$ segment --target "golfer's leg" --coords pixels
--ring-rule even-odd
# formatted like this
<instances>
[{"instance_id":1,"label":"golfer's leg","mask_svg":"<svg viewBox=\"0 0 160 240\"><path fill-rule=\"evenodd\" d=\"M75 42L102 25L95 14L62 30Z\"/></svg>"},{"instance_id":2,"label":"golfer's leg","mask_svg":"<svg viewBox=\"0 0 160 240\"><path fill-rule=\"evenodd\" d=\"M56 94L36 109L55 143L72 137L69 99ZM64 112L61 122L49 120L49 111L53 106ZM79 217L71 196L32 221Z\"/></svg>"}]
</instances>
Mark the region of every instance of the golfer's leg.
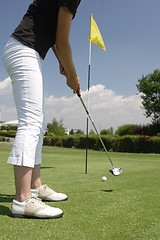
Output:
<instances>
[{"instance_id":1,"label":"golfer's leg","mask_svg":"<svg viewBox=\"0 0 160 240\"><path fill-rule=\"evenodd\" d=\"M35 165L35 166L32 172L31 184L31 188L34 189L38 188L39 187L42 185L40 175L40 163L39 165Z\"/></svg>"},{"instance_id":2,"label":"golfer's leg","mask_svg":"<svg viewBox=\"0 0 160 240\"><path fill-rule=\"evenodd\" d=\"M17 81L13 82L13 89L17 110L19 118L19 125L16 136L15 142L10 156L9 161L13 162L17 161L20 166L14 166L15 177L16 193L16 199L19 201L24 199L32 195L30 190L31 186L31 181L33 178L34 184L37 187L41 186L40 173L41 154L42 146L39 149L39 165L35 166L35 162L37 150L37 146L42 145L41 140L40 142L43 122L42 102L43 103L42 96L43 98L42 89L42 80L41 71L39 71L38 64L36 70L36 58L33 64L34 68L27 63L27 57L26 62L27 73L25 79L18 83ZM17 160L15 157L16 153L18 158ZM31 176L33 171L33 177Z\"/></svg>"},{"instance_id":3,"label":"golfer's leg","mask_svg":"<svg viewBox=\"0 0 160 240\"><path fill-rule=\"evenodd\" d=\"M15 165L14 169L15 174L16 194L16 199L23 199L29 195L30 195L31 180L32 170L35 165L35 160L36 150L41 134L41 130L43 123L43 92L41 68L41 60L39 56L35 51L24 46L20 44L15 43L14 48L12 48L13 42L10 49L10 54L6 55L4 59L7 69L12 81L13 93L19 121L18 127L15 139L8 161L8 163Z\"/></svg>"},{"instance_id":4,"label":"golfer's leg","mask_svg":"<svg viewBox=\"0 0 160 240\"><path fill-rule=\"evenodd\" d=\"M30 185L32 173L32 168L25 167L21 166L14 166L14 170L15 184L16 191L15 200L21 202L30 197L31 197Z\"/></svg>"},{"instance_id":5,"label":"golfer's leg","mask_svg":"<svg viewBox=\"0 0 160 240\"><path fill-rule=\"evenodd\" d=\"M31 188L35 189L41 186L42 184L40 176L40 168L42 160L42 151L43 139L44 135L46 132L47 127L46 114L45 110L44 95L43 88L42 91L42 117L43 115L42 122L42 126L40 130L40 133L38 142L36 147L35 158L35 165L32 174L31 184Z\"/></svg>"}]
</instances>

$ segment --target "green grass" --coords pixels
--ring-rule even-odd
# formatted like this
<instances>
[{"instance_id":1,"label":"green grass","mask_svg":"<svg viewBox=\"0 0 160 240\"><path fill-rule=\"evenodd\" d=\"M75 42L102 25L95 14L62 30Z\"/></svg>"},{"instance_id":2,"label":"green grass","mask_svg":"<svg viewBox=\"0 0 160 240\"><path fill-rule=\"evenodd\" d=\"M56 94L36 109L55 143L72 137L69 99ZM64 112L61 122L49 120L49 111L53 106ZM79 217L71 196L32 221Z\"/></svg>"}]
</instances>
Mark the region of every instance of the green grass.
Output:
<instances>
[{"instance_id":1,"label":"green grass","mask_svg":"<svg viewBox=\"0 0 160 240\"><path fill-rule=\"evenodd\" d=\"M112 160L117 166L123 168L123 174L119 176L115 177L108 173L108 169L111 167L105 152L89 151L88 160L88 174L84 174L85 166L85 150L43 147L43 162L41 171L41 175L43 182L59 191L66 193L69 197L68 201L59 203L48 203L49 205L59 207L64 210L64 214L63 218L54 220L26 219L14 219L10 217L10 207L14 194L14 181L13 177L12 166L5 164L11 147L11 144L0 144L0 234L0 239L15 240L27 239L82 240L133 240L158 240L160 231L160 193L159 182L160 176L159 172L160 166L160 155L148 154L110 153ZM106 175L108 179L106 182L101 182L101 176Z\"/></svg>"}]
</instances>

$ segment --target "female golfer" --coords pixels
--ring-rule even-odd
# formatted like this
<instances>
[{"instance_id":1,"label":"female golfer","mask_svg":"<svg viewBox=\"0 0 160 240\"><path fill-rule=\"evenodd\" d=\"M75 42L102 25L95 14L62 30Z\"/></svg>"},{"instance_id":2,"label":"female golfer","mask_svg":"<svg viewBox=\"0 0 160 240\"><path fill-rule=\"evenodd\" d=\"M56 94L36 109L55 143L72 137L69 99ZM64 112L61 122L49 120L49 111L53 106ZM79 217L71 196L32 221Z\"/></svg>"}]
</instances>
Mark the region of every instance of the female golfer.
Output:
<instances>
[{"instance_id":1,"label":"female golfer","mask_svg":"<svg viewBox=\"0 0 160 240\"><path fill-rule=\"evenodd\" d=\"M80 82L75 69L72 58L72 52L69 40L70 29L72 20L75 16L80 0L35 0L30 5L26 13L20 23L12 34L4 49L3 60L6 70L11 79L14 98L19 122L16 135L8 161L8 162L14 166L15 188L16 191L15 198L12 203L11 210L13 217L57 218L63 215L62 209L51 207L41 201L43 200L52 201L62 201L67 200L67 195L56 192L41 182L40 173L41 157L43 136L46 131L46 126L44 102L43 89L43 83L41 67L41 63L51 47L58 57L60 66L60 73L66 77L67 85L75 92L79 91L80 87Z\"/></svg>"}]
</instances>

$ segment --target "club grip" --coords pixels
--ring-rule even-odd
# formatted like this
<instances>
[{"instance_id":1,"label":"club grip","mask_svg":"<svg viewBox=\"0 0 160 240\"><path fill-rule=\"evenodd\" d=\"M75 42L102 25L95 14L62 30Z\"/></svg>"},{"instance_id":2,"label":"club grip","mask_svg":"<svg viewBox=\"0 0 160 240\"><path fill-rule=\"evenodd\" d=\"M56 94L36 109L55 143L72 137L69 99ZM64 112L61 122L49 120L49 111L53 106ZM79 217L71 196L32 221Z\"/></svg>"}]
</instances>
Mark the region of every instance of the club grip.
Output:
<instances>
[{"instance_id":1,"label":"club grip","mask_svg":"<svg viewBox=\"0 0 160 240\"><path fill-rule=\"evenodd\" d=\"M81 97L80 89L77 89L76 93L78 97Z\"/></svg>"}]
</instances>

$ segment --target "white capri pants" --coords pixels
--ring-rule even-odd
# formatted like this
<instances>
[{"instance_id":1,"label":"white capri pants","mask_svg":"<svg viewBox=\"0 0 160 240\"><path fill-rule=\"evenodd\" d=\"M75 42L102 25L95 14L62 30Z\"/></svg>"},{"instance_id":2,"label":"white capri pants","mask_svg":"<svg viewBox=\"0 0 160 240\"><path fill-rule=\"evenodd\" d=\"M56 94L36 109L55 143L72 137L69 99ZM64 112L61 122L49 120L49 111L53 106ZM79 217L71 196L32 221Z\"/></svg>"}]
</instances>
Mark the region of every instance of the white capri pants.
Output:
<instances>
[{"instance_id":1,"label":"white capri pants","mask_svg":"<svg viewBox=\"0 0 160 240\"><path fill-rule=\"evenodd\" d=\"M11 37L8 42L4 49L3 62L7 72L11 79L14 99L17 111L18 119L18 126L16 136L8 159L8 163L19 166L24 166L34 168L35 165L41 164L41 154L42 150L43 136L46 131L46 125L44 103L43 86L43 82L41 68L41 62L42 60L39 55L36 51L22 44L18 41Z\"/></svg>"}]
</instances>

